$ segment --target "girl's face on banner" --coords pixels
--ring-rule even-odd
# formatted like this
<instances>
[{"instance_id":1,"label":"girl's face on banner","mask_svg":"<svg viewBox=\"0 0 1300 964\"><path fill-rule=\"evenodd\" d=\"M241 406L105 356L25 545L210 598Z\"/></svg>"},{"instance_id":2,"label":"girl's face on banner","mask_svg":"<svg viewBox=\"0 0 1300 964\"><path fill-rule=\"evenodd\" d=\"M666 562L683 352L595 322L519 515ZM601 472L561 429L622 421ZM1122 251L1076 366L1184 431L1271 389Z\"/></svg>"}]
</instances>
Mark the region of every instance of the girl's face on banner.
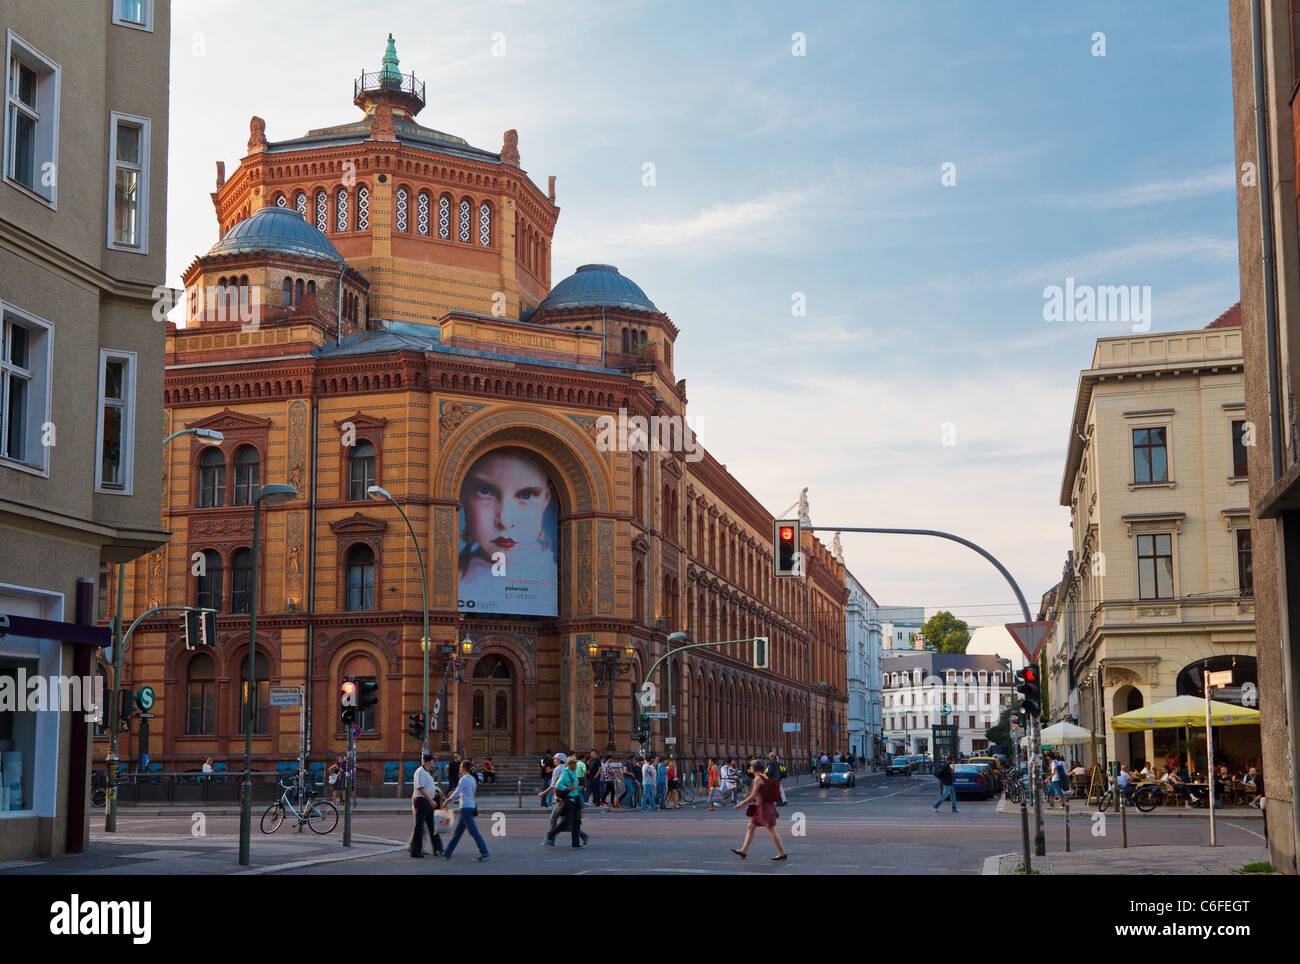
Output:
<instances>
[{"instance_id":1,"label":"girl's face on banner","mask_svg":"<svg viewBox=\"0 0 1300 964\"><path fill-rule=\"evenodd\" d=\"M499 452L486 455L475 463L466 479L462 504L466 517L470 540L487 553L522 551L536 551L542 531L543 516L550 501L550 488L547 478L536 463L524 457L510 453Z\"/></svg>"}]
</instances>

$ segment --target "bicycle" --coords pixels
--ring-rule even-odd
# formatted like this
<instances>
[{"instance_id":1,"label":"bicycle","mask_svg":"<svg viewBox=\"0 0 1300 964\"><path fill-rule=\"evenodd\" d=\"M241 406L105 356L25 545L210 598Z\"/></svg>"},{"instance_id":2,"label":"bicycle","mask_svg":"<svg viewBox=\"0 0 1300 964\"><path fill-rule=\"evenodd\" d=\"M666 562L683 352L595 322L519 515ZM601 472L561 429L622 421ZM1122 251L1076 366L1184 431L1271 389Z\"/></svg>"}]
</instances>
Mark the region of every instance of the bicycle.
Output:
<instances>
[{"instance_id":1,"label":"bicycle","mask_svg":"<svg viewBox=\"0 0 1300 964\"><path fill-rule=\"evenodd\" d=\"M679 774L677 782L678 784L678 796L681 802L689 804L695 801L697 794L695 788L688 779L686 779L684 774Z\"/></svg>"},{"instance_id":2,"label":"bicycle","mask_svg":"<svg viewBox=\"0 0 1300 964\"><path fill-rule=\"evenodd\" d=\"M289 785L280 781L283 792L279 800L268 808L261 818L260 826L263 833L268 835L274 833L285 819L287 813L292 813L297 820L300 828L305 822L312 832L319 834L328 834L336 827L338 820L337 808L330 802L310 795L301 814L290 798L290 793L296 793L297 785Z\"/></svg>"},{"instance_id":3,"label":"bicycle","mask_svg":"<svg viewBox=\"0 0 1300 964\"><path fill-rule=\"evenodd\" d=\"M1144 786L1124 788L1123 792L1127 804L1135 806L1139 811L1145 813L1150 812L1161 804L1163 795L1163 789L1155 785L1144 785ZM1106 790L1099 800L1098 807L1098 812L1105 812L1114 804L1114 787Z\"/></svg>"}]
</instances>

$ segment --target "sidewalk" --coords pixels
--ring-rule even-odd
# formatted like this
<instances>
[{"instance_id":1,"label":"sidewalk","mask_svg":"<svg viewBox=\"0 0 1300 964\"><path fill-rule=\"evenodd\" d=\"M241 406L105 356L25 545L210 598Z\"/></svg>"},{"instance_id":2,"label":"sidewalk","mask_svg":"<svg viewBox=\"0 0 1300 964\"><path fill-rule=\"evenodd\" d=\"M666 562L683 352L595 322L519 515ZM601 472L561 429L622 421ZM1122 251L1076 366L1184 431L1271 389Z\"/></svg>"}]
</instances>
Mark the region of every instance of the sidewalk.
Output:
<instances>
[{"instance_id":1,"label":"sidewalk","mask_svg":"<svg viewBox=\"0 0 1300 964\"><path fill-rule=\"evenodd\" d=\"M1126 848L1107 848L1068 853L1058 852L1031 859L1035 874L1065 875L1231 875L1247 864L1270 861L1269 848L1265 846L1144 845ZM987 857L982 871L983 875L1014 875L1023 862L1022 854L1018 852Z\"/></svg>"},{"instance_id":2,"label":"sidewalk","mask_svg":"<svg viewBox=\"0 0 1300 964\"><path fill-rule=\"evenodd\" d=\"M1158 807L1149 813L1143 813L1130 806L1125 809L1126 820L1187 818L1209 822L1209 809L1193 808ZM1257 808L1236 806L1215 810L1216 820L1263 820L1264 812ZM1071 800L1070 805L1071 819L1086 819L1096 812L1096 805L1084 805L1081 800ZM997 813L1019 815L1020 805L1011 803L1003 796L997 804ZM1064 817L1064 806L1058 806L1050 808L1044 805L1042 811L1044 819ZM1107 817L1118 820L1120 816L1116 810L1111 809L1105 812ZM1029 811L1032 818L1033 809L1031 804Z\"/></svg>"}]
</instances>

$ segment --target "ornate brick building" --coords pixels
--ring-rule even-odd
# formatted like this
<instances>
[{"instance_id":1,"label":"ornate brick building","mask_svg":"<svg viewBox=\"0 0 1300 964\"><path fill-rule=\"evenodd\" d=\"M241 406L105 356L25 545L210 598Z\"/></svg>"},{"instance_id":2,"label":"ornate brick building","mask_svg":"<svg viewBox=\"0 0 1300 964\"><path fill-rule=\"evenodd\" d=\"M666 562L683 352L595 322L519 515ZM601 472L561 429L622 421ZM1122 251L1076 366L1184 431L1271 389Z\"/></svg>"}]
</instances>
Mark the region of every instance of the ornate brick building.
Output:
<instances>
[{"instance_id":1,"label":"ornate brick building","mask_svg":"<svg viewBox=\"0 0 1300 964\"><path fill-rule=\"evenodd\" d=\"M671 632L688 628L694 642L764 635L771 639L771 668L753 669L748 645L690 651L655 672L661 711L671 682L678 756L743 755L779 747L792 757L845 741L844 567L807 534L808 580L771 578L771 515L688 432L668 448L637 444L636 417L682 428L688 397L671 364L677 329L636 284L608 265L586 265L552 288L549 247L559 210L521 168L518 138L508 130L497 153L417 124L425 89L413 74L401 75L391 38L381 72L363 74L353 89L364 119L277 143L254 117L248 153L213 195L222 240L186 269L186 325L167 330L166 432L202 426L224 434L220 445L171 445L162 488L170 544L127 570L128 614L161 603L219 609L217 646L187 651L173 620L153 619L133 637L125 683L154 686L164 768L184 770L208 755L233 762L243 750L241 725L248 647L253 495L261 483L291 483L298 497L264 509L258 582L255 754L260 768L298 753L298 712L267 707L267 685L307 684L312 758L335 756L345 743L335 701L342 676L374 677L381 699L358 741L362 769L415 756L419 743L406 734L407 715L420 709L424 684L422 569L398 506L409 516L428 571L433 692L445 674L443 648L470 639L475 651L450 685L452 743L476 756L532 755L548 747L604 747L609 727L619 751L634 746L635 695ZM627 664L609 703L588 653L616 648ZM655 721L651 748L663 750L669 722ZM626 445L601 419L634 426ZM801 722L802 733L783 733L784 722ZM366 497L372 485L394 501Z\"/></svg>"}]
</instances>

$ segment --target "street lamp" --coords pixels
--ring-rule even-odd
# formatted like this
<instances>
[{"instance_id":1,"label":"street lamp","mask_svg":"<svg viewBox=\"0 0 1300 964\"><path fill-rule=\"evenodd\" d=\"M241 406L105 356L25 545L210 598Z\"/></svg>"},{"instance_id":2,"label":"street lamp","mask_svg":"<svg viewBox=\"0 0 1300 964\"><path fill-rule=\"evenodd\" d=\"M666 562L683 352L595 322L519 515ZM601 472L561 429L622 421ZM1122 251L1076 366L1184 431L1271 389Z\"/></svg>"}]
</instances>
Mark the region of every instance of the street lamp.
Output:
<instances>
[{"instance_id":1,"label":"street lamp","mask_svg":"<svg viewBox=\"0 0 1300 964\"><path fill-rule=\"evenodd\" d=\"M615 649L602 650L594 643L587 646L587 657L594 669L599 671L593 682L596 686L607 685L607 750L612 751L616 748L614 733L613 704L615 685L618 678L630 670L630 661L621 661L619 650ZM632 645L624 646L623 654L629 657L637 652Z\"/></svg>"},{"instance_id":2,"label":"street lamp","mask_svg":"<svg viewBox=\"0 0 1300 964\"><path fill-rule=\"evenodd\" d=\"M117 564L117 583L116 616L113 626L113 686L115 691L120 691L124 657L124 564ZM111 777L116 775L119 744L119 698L115 697L109 701L109 719L110 741L107 769ZM189 428L168 435L161 441L164 447L173 440L187 434L196 436L207 444L217 444L224 440L224 436L220 431L198 428ZM110 785L105 816L105 832L116 832L117 797L115 787Z\"/></svg>"},{"instance_id":3,"label":"street lamp","mask_svg":"<svg viewBox=\"0 0 1300 964\"><path fill-rule=\"evenodd\" d=\"M423 743L423 752L428 754L429 748L428 728L429 716L429 624L430 619L427 583L427 575L418 540L410 521L403 509L383 487L375 485L367 488L367 497L378 500L386 499L396 507L405 522L415 547L420 568L424 606L422 647L423 655L423 717L425 724Z\"/></svg>"},{"instance_id":4,"label":"street lamp","mask_svg":"<svg viewBox=\"0 0 1300 964\"><path fill-rule=\"evenodd\" d=\"M256 673L255 669L259 536L261 503L265 501L269 504L281 503L298 497L295 486L282 484L268 484L260 487L252 500L253 510L252 560L250 577L249 602L250 620L247 688L244 694L245 755L241 797L239 865L247 866L250 862L252 736L253 730L252 706L256 688Z\"/></svg>"}]
</instances>

